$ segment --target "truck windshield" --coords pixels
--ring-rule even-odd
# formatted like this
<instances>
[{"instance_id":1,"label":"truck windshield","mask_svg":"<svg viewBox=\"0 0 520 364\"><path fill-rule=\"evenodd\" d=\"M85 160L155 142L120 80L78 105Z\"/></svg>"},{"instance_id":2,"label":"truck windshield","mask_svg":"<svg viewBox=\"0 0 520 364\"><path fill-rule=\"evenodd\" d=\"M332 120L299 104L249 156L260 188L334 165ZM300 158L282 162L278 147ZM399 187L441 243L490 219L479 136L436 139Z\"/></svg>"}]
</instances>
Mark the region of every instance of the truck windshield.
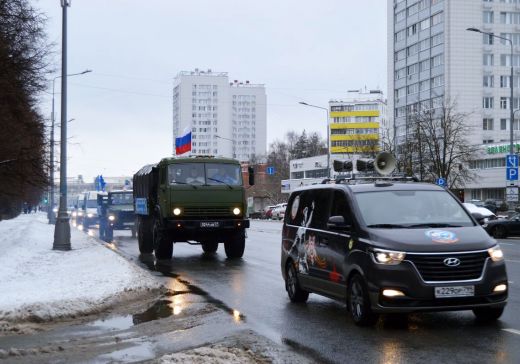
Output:
<instances>
[{"instance_id":1,"label":"truck windshield","mask_svg":"<svg viewBox=\"0 0 520 364\"><path fill-rule=\"evenodd\" d=\"M168 170L169 181L171 185L181 184L200 185L221 185L238 186L242 185L241 167L237 164L211 163L176 163L169 165Z\"/></svg>"},{"instance_id":2,"label":"truck windshield","mask_svg":"<svg viewBox=\"0 0 520 364\"><path fill-rule=\"evenodd\" d=\"M111 195L111 204L114 205L133 205L133 193L115 193Z\"/></svg>"},{"instance_id":3,"label":"truck windshield","mask_svg":"<svg viewBox=\"0 0 520 364\"><path fill-rule=\"evenodd\" d=\"M361 192L354 195L360 210L363 218L367 226L378 227L407 227L412 228L416 227L469 226L473 226L473 223L468 214L464 209L449 193L442 191L407 191L400 191Z\"/></svg>"}]
</instances>

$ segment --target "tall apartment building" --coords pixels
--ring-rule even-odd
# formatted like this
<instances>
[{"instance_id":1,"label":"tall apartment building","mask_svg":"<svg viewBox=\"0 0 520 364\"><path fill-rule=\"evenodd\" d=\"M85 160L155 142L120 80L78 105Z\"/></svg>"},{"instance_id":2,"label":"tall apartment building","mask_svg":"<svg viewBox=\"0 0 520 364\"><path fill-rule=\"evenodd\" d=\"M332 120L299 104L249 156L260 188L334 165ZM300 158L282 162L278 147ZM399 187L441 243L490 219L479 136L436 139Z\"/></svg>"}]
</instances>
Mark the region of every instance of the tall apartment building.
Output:
<instances>
[{"instance_id":1,"label":"tall apartment building","mask_svg":"<svg viewBox=\"0 0 520 364\"><path fill-rule=\"evenodd\" d=\"M457 111L468 113L467 122L473 129L467 140L474 145L481 145L482 153L470 167L478 174L478 178L466 186L466 198L503 198L505 187L505 152L499 157L486 151L501 149L488 147L497 143L502 144L510 140L510 73L511 61L516 68L514 80L514 105L518 105L520 94L520 0L388 0L388 103L393 119L396 142L403 143L407 137L407 121L412 113L425 108L438 108L446 101L456 102ZM514 55L511 59L509 42L465 29L474 28L512 39L514 44ZM518 130L518 123L515 119L514 129Z\"/></svg>"},{"instance_id":2,"label":"tall apartment building","mask_svg":"<svg viewBox=\"0 0 520 364\"><path fill-rule=\"evenodd\" d=\"M234 81L230 82L227 72L214 72L210 70L204 71L196 69L192 71L183 71L176 76L173 89L173 154L175 154L175 137L181 136L186 128L192 130L192 151L185 155L214 155L234 158L245 162L256 156L264 155L266 151L266 94L264 85Z\"/></svg>"},{"instance_id":3,"label":"tall apartment building","mask_svg":"<svg viewBox=\"0 0 520 364\"><path fill-rule=\"evenodd\" d=\"M343 100L329 100L330 115L329 128L330 131L331 155L346 154L358 154L378 152L380 149L383 133L390 128L387 118L387 105L382 92L378 90L366 91L349 91L348 97Z\"/></svg>"}]
</instances>

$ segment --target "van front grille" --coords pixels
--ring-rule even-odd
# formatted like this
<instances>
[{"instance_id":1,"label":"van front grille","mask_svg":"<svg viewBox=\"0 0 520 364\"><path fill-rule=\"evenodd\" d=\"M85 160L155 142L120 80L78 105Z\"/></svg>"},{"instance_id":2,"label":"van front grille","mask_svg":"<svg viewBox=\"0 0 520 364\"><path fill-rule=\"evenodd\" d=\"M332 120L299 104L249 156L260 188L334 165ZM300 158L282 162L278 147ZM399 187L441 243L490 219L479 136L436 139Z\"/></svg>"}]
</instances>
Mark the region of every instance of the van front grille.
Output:
<instances>
[{"instance_id":1,"label":"van front grille","mask_svg":"<svg viewBox=\"0 0 520 364\"><path fill-rule=\"evenodd\" d=\"M490 256L485 252L454 253L432 254L419 254L407 253L405 259L413 263L421 275L424 281L456 281L471 280L480 278L487 258ZM460 264L455 266L449 266L444 263L447 258L455 258L459 260Z\"/></svg>"}]
</instances>

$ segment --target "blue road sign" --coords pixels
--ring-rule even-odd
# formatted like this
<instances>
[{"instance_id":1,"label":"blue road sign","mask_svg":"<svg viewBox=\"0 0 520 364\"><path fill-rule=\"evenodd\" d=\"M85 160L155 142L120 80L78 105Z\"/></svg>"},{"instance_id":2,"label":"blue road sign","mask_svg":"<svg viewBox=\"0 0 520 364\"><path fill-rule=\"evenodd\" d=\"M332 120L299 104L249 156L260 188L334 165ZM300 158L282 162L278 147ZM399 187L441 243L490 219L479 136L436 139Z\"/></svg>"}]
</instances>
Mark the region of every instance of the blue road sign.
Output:
<instances>
[{"instance_id":1,"label":"blue road sign","mask_svg":"<svg viewBox=\"0 0 520 364\"><path fill-rule=\"evenodd\" d=\"M518 180L518 167L514 168L513 167L509 168L510 167L506 168L506 179L510 181Z\"/></svg>"},{"instance_id":2,"label":"blue road sign","mask_svg":"<svg viewBox=\"0 0 520 364\"><path fill-rule=\"evenodd\" d=\"M274 175L275 173L275 167L271 166L266 168L266 173L269 175Z\"/></svg>"},{"instance_id":3,"label":"blue road sign","mask_svg":"<svg viewBox=\"0 0 520 364\"><path fill-rule=\"evenodd\" d=\"M443 178L439 178L436 180L436 184L442 187L446 186L446 180Z\"/></svg>"},{"instance_id":4,"label":"blue road sign","mask_svg":"<svg viewBox=\"0 0 520 364\"><path fill-rule=\"evenodd\" d=\"M506 156L506 167L509 168L518 168L519 164L519 162L518 155L514 154L510 154Z\"/></svg>"}]
</instances>

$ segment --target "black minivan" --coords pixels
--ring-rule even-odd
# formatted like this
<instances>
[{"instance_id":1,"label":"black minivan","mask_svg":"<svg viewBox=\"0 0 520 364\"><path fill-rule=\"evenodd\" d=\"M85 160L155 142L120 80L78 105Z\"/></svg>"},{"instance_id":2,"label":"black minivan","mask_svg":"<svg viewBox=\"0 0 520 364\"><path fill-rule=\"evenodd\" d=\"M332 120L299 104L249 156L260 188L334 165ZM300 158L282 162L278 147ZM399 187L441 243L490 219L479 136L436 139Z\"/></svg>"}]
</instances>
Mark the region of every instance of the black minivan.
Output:
<instances>
[{"instance_id":1,"label":"black minivan","mask_svg":"<svg viewBox=\"0 0 520 364\"><path fill-rule=\"evenodd\" d=\"M439 186L423 183L387 181L359 184L321 184L298 189L291 194L285 214L282 235L282 252L281 267L290 301L305 302L311 292L346 302L354 322L359 325L375 324L379 313L400 313L425 311L472 310L479 320L497 320L501 315L507 302L508 282L503 254L498 245L466 210L455 196Z\"/></svg>"}]
</instances>

